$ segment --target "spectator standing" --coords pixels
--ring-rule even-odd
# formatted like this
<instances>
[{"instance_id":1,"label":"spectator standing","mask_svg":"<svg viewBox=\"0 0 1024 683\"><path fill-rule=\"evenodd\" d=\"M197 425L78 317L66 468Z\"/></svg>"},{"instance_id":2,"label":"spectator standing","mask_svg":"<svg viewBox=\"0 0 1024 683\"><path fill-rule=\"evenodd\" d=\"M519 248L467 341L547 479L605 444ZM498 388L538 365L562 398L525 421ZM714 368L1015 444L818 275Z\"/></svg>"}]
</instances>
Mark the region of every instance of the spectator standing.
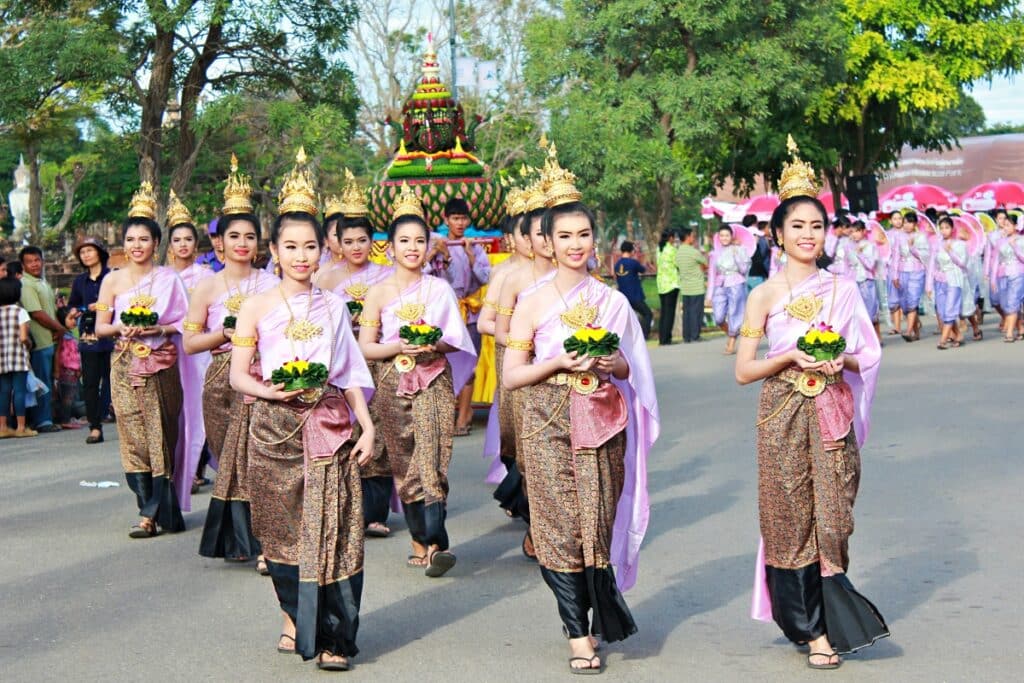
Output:
<instances>
[{"instance_id":1,"label":"spectator standing","mask_svg":"<svg viewBox=\"0 0 1024 683\"><path fill-rule=\"evenodd\" d=\"M37 432L27 427L25 402L27 377L30 368L29 343L29 314L19 305L22 283L13 278L2 278L0 282L0 408L0 438L36 436ZM13 400L16 429L11 431L8 422L8 414Z\"/></svg>"},{"instance_id":2,"label":"spectator standing","mask_svg":"<svg viewBox=\"0 0 1024 683\"><path fill-rule=\"evenodd\" d=\"M683 343L699 342L703 319L705 288L705 273L707 266L707 257L695 247L696 234L686 227L682 232L682 242L677 250L676 261L680 279L680 292L683 304Z\"/></svg>"},{"instance_id":3,"label":"spectator standing","mask_svg":"<svg viewBox=\"0 0 1024 683\"><path fill-rule=\"evenodd\" d=\"M676 258L679 242L679 231L672 229L662 233L659 245L656 282L661 306L659 324L659 345L668 345L672 343L671 338L675 320L675 312L678 301L680 281Z\"/></svg>"},{"instance_id":4,"label":"spectator standing","mask_svg":"<svg viewBox=\"0 0 1024 683\"><path fill-rule=\"evenodd\" d=\"M41 433L60 432L61 428L52 422L52 409L55 343L69 330L57 319L55 292L43 278L43 255L40 248L26 245L18 254L24 272L22 277L21 304L30 316L30 332L33 348L30 355L33 374L46 386L48 392L28 414L28 418L35 430Z\"/></svg>"},{"instance_id":5,"label":"spectator standing","mask_svg":"<svg viewBox=\"0 0 1024 683\"><path fill-rule=\"evenodd\" d=\"M83 394L90 431L85 443L92 444L103 442L102 421L107 414L111 405L110 386L110 361L114 343L112 338L99 339L95 332L96 306L102 281L110 271L108 267L109 254L103 243L94 237L85 237L74 246L74 253L86 271L78 275L73 282L69 299L70 314L65 322L69 327L77 325L79 333L79 351L81 359Z\"/></svg>"},{"instance_id":6,"label":"spectator standing","mask_svg":"<svg viewBox=\"0 0 1024 683\"><path fill-rule=\"evenodd\" d=\"M647 267L634 258L635 252L635 245L630 241L626 240L620 245L621 257L614 265L614 271L618 289L625 296L633 310L638 314L645 339L649 336L653 319L653 315L645 299L640 276L647 272Z\"/></svg>"}]
</instances>

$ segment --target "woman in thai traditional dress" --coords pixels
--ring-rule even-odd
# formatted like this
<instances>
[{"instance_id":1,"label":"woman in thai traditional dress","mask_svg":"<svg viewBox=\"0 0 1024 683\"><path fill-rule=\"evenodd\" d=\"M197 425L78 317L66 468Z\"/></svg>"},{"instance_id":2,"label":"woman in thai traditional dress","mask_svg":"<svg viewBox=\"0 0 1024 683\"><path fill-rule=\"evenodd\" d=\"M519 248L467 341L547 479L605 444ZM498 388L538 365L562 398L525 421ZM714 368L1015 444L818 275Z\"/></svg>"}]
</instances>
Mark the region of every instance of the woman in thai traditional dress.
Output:
<instances>
[{"instance_id":1,"label":"woman in thai traditional dress","mask_svg":"<svg viewBox=\"0 0 1024 683\"><path fill-rule=\"evenodd\" d=\"M705 302L712 305L715 322L727 335L727 344L723 354L730 355L735 353L736 340L743 317L747 293L746 281L752 260L743 245L737 243L731 227L723 224L718 230L716 236L717 245L710 255L708 270L708 289Z\"/></svg>"},{"instance_id":2,"label":"woman in thai traditional dress","mask_svg":"<svg viewBox=\"0 0 1024 683\"><path fill-rule=\"evenodd\" d=\"M245 300L237 317L230 370L232 388L255 399L249 422L249 483L254 533L260 541L285 620L277 650L316 659L320 669L348 670L350 658L358 653L356 639L363 580L363 527L358 463L371 457L375 432L363 394L373 383L354 338L346 308L336 295L313 286L310 279L319 262L323 240L310 176L303 166L306 157L302 153L283 190L279 216L271 231L271 252L282 273L280 285ZM321 370L327 383L288 390L285 383L272 384L275 372L316 373ZM260 357L262 382L250 374L256 352Z\"/></svg>"},{"instance_id":3,"label":"woman in thai traditional dress","mask_svg":"<svg viewBox=\"0 0 1024 683\"><path fill-rule=\"evenodd\" d=\"M110 273L102 283L97 305L96 335L117 338L111 366L112 401L116 412L121 460L129 488L136 495L140 519L128 533L133 539L155 536L159 531L178 532L186 528L180 511L187 506L195 463L184 448L191 427L183 417L183 380L178 368L182 357L179 332L189 305L184 285L171 268L154 266L154 258L162 233L155 221L156 199L148 182L136 193L122 230L126 267Z\"/></svg>"},{"instance_id":4,"label":"woman in thai traditional dress","mask_svg":"<svg viewBox=\"0 0 1024 683\"><path fill-rule=\"evenodd\" d=\"M878 250L864 222L852 219L850 227L849 244L844 252L847 260L846 272L851 275L856 283L866 310L877 334L880 338L879 305L879 289L876 283L876 270L879 266Z\"/></svg>"},{"instance_id":5,"label":"woman in thai traditional dress","mask_svg":"<svg viewBox=\"0 0 1024 683\"><path fill-rule=\"evenodd\" d=\"M547 210L541 224L557 262L557 273L517 305L508 332L503 381L507 388L521 391L520 446L525 457L530 499L531 532L543 578L553 591L570 649L569 669L573 672L601 672L604 663L595 652L599 638L612 643L636 633L636 625L620 592L635 583L639 548L646 530L649 511L646 486L646 457L660 431L655 390L644 334L625 296L589 275L587 264L594 251L594 216L581 202L567 171L552 170ZM618 349L599 357L566 352L562 346L566 338L590 327L620 336Z\"/></svg>"},{"instance_id":6,"label":"woman in thai traditional dress","mask_svg":"<svg viewBox=\"0 0 1024 683\"><path fill-rule=\"evenodd\" d=\"M1018 324L1022 301L1024 301L1024 238L1018 233L1016 224L1007 217L1001 224L1002 236L996 244L996 289L1000 297L1000 307L1004 317L1002 326L1005 342L1013 343L1018 337Z\"/></svg>"},{"instance_id":7,"label":"woman in thai traditional dress","mask_svg":"<svg viewBox=\"0 0 1024 683\"><path fill-rule=\"evenodd\" d=\"M936 347L940 350L959 347L963 341L959 325L962 314L964 296L974 297L967 292L967 274L968 256L967 243L960 239L951 217L943 216L938 221L938 227L941 240L933 251L929 264L926 285L927 294L934 298L936 312L942 324L940 341Z\"/></svg>"},{"instance_id":8,"label":"woman in thai traditional dress","mask_svg":"<svg viewBox=\"0 0 1024 683\"><path fill-rule=\"evenodd\" d=\"M849 563L848 540L853 530L852 511L860 476L859 450L867 434L870 410L880 359L880 344L855 282L818 269L816 261L823 252L827 220L826 208L817 200L816 173L798 158L784 168L779 194L782 201L770 220L772 237L789 255L785 269L750 294L734 372L740 385L763 380L757 423L760 524L764 555L755 589L755 618L774 619L789 640L810 647L806 665L816 669L837 668L841 662L839 655L862 648L889 634L883 619L871 603L854 590L846 575ZM820 360L797 348L798 341L813 330L831 331L845 338L845 351L830 360ZM768 336L769 348L763 360L756 357L760 337Z\"/></svg>"},{"instance_id":9,"label":"woman in thai traditional dress","mask_svg":"<svg viewBox=\"0 0 1024 683\"><path fill-rule=\"evenodd\" d=\"M912 342L919 340L921 323L918 316L918 310L924 290L927 267L930 257L930 246L927 237L918 228L918 216L915 211L904 215L903 233L900 240L894 244L893 252L898 264L898 271L894 286L899 292L901 308L907 322L907 333L902 335L905 341Z\"/></svg>"},{"instance_id":10,"label":"woman in thai traditional dress","mask_svg":"<svg viewBox=\"0 0 1024 683\"><path fill-rule=\"evenodd\" d=\"M211 353L213 358L205 374L202 401L207 445L217 459L218 469L198 553L206 557L221 557L228 561L245 562L259 555L259 543L252 531L248 471L248 439L251 404L230 385L231 337L234 333L234 325L242 305L247 299L277 286L278 277L252 266L258 250L259 221L253 214L248 179L239 173L234 163L224 192L225 204L217 224L217 232L224 244L224 269L199 283L190 298L189 316L185 324L184 347L189 354ZM257 562L257 572L268 572L261 556ZM252 365L252 372L262 380L258 361Z\"/></svg>"},{"instance_id":11,"label":"woman in thai traditional dress","mask_svg":"<svg viewBox=\"0 0 1024 683\"><path fill-rule=\"evenodd\" d=\"M538 180L524 191L523 199L525 211L517 232L528 242L528 257L502 281L496 307L495 338L497 344L505 345L511 319L514 312L530 293L555 276L555 269L550 243L543 234L542 219L546 208L543 184ZM505 394L509 399L511 414L508 418L508 437L513 447L514 460L508 460L507 473L493 495L510 515L522 518L530 526L530 515L526 465L520 440L522 432L520 416L523 391L505 389ZM530 559L536 559L536 553L529 527L520 545L523 554Z\"/></svg>"},{"instance_id":12,"label":"woman in thai traditional dress","mask_svg":"<svg viewBox=\"0 0 1024 683\"><path fill-rule=\"evenodd\" d=\"M396 487L412 539L412 553L406 561L411 568L423 568L427 577L440 577L456 564L445 525L448 484L447 474L453 447L455 398L475 369L476 356L472 340L462 318L455 293L445 280L421 273L429 236L420 201L405 185L393 208L393 220L387 231L395 263L395 272L369 290L360 319L360 345L367 359L381 362L374 403ZM402 328L419 324L441 329L442 335L435 344L412 345L401 337Z\"/></svg>"},{"instance_id":13,"label":"woman in thai traditional dress","mask_svg":"<svg viewBox=\"0 0 1024 683\"><path fill-rule=\"evenodd\" d=\"M332 197L327 203L325 223L328 234L334 233L342 255L342 260L319 280L319 287L334 292L344 301L352 317L354 333L358 339L360 313L370 288L391 274L394 268L369 261L373 240L373 229L367 217L368 209L364 192L351 176L339 201ZM391 531L387 525L393 480L383 438L376 438L372 459L360 467L363 498L363 512L367 537L388 537ZM380 370L380 363L368 360L367 364L375 380ZM378 424L376 406L371 397L369 405L371 418Z\"/></svg>"}]
</instances>

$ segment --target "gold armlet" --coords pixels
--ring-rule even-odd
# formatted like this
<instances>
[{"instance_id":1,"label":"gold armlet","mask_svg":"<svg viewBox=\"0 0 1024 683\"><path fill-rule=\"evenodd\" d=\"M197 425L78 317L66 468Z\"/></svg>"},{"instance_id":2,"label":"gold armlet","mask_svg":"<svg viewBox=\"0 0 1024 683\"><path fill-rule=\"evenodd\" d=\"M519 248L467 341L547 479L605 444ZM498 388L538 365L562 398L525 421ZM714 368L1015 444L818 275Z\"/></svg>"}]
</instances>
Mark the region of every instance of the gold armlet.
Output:
<instances>
[{"instance_id":1,"label":"gold armlet","mask_svg":"<svg viewBox=\"0 0 1024 683\"><path fill-rule=\"evenodd\" d=\"M112 310L110 306L97 302L95 305L95 311L100 312L104 312Z\"/></svg>"},{"instance_id":2,"label":"gold armlet","mask_svg":"<svg viewBox=\"0 0 1024 683\"><path fill-rule=\"evenodd\" d=\"M360 318L359 324L362 327L381 328L381 320L371 320Z\"/></svg>"},{"instance_id":3,"label":"gold armlet","mask_svg":"<svg viewBox=\"0 0 1024 683\"><path fill-rule=\"evenodd\" d=\"M257 343L257 337L244 337L236 334L231 339L232 344L237 347L248 348L256 347Z\"/></svg>"},{"instance_id":4,"label":"gold armlet","mask_svg":"<svg viewBox=\"0 0 1024 683\"><path fill-rule=\"evenodd\" d=\"M532 340L517 340L509 338L506 341L506 348L519 351L530 351L534 349L534 344Z\"/></svg>"},{"instance_id":5,"label":"gold armlet","mask_svg":"<svg viewBox=\"0 0 1024 683\"><path fill-rule=\"evenodd\" d=\"M190 322L187 321L183 323L183 327L184 331L193 332L202 332L204 329L204 324L200 323Z\"/></svg>"},{"instance_id":6,"label":"gold armlet","mask_svg":"<svg viewBox=\"0 0 1024 683\"><path fill-rule=\"evenodd\" d=\"M749 338L758 339L762 338L764 335L764 330L761 328L753 328L746 325L742 325L739 331L740 336Z\"/></svg>"},{"instance_id":7,"label":"gold armlet","mask_svg":"<svg viewBox=\"0 0 1024 683\"><path fill-rule=\"evenodd\" d=\"M496 310L498 314L511 317L514 312L514 308L505 307L499 306L495 306Z\"/></svg>"}]
</instances>

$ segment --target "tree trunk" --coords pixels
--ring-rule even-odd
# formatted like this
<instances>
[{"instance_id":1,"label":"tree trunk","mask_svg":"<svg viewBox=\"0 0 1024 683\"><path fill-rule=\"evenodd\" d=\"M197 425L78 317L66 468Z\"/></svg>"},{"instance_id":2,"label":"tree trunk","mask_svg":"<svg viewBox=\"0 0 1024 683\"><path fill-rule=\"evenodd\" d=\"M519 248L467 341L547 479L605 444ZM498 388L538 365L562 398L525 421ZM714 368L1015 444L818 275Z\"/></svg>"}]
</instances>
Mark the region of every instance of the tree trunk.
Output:
<instances>
[{"instance_id":1,"label":"tree trunk","mask_svg":"<svg viewBox=\"0 0 1024 683\"><path fill-rule=\"evenodd\" d=\"M80 163L76 163L74 166L71 180L66 180L62 175L58 175L55 180L56 189L64 195L64 206L62 216L55 226L56 230L63 232L69 223L75 209L74 200L74 196L77 188L85 175L85 171L84 166Z\"/></svg>"},{"instance_id":2,"label":"tree trunk","mask_svg":"<svg viewBox=\"0 0 1024 683\"><path fill-rule=\"evenodd\" d=\"M179 128L179 138L176 162L171 181L171 187L177 194L182 195L195 169L197 157L205 138L197 140L193 126L196 118L198 98L208 81L207 71L222 50L223 17L215 17L208 30L207 36L202 52L192 64L184 80L181 94Z\"/></svg>"},{"instance_id":3,"label":"tree trunk","mask_svg":"<svg viewBox=\"0 0 1024 683\"><path fill-rule=\"evenodd\" d=\"M38 244L41 236L41 218L42 190L39 175L39 163L37 142L29 142L25 150L29 160L29 171L30 175L29 190L29 244Z\"/></svg>"},{"instance_id":4,"label":"tree trunk","mask_svg":"<svg viewBox=\"0 0 1024 683\"><path fill-rule=\"evenodd\" d=\"M163 119L167 104L170 84L173 73L173 57L174 33L156 25L152 46L152 55L148 86L142 99L142 110L140 126L139 155L140 155L139 168L140 181L152 183L155 192L159 194L160 184L160 169L163 141Z\"/></svg>"}]
</instances>

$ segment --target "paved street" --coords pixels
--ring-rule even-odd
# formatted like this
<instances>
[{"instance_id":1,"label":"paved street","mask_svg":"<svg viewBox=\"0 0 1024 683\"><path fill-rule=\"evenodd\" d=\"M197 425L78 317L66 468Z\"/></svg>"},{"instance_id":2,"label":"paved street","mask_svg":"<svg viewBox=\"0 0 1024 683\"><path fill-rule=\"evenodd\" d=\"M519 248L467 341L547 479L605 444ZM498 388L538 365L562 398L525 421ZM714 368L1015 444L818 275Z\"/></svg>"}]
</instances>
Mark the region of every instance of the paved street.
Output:
<instances>
[{"instance_id":1,"label":"paved street","mask_svg":"<svg viewBox=\"0 0 1024 683\"><path fill-rule=\"evenodd\" d=\"M722 340L653 350L664 433L650 459L651 524L644 547L638 586L626 596L641 631L634 638L608 647L604 681L1012 681L1021 679L1022 601L1019 584L1022 550L1020 413L1024 344L1003 344L989 324L985 342L946 352L934 350L935 336L913 345L888 337L857 504L850 578L884 613L894 636L849 659L838 672L810 672L798 652L783 641L777 628L748 619L757 532L753 415L758 387L737 387ZM0 678L5 681L288 681L331 676L274 650L280 622L270 581L250 568L201 558L196 553L209 493L194 497L187 532L140 541L127 538L135 507L119 467L115 430L110 426L103 446L84 446L85 431L0 442ZM550 681L567 679L567 651L552 597L534 566L518 552L524 527L503 517L484 481L481 422L470 437L456 440L448 526L460 564L447 577L434 581L404 567L408 546L404 523L392 517L393 538L367 541L365 587L356 668L338 678L398 681ZM81 488L81 481L119 481L120 488Z\"/></svg>"}]
</instances>

